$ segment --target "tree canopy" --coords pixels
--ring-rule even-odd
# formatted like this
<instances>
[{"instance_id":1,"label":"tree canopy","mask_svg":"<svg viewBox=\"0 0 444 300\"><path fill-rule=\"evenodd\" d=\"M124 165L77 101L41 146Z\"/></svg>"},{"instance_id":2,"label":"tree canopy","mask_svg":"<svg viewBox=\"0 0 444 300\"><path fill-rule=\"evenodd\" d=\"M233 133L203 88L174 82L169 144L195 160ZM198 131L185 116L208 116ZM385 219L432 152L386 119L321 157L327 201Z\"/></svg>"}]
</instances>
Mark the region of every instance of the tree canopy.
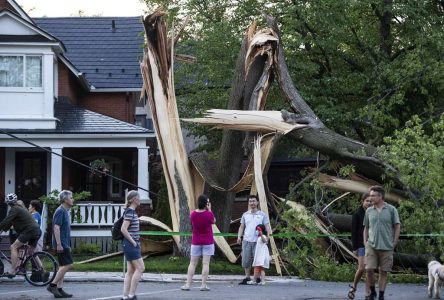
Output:
<instances>
[{"instance_id":1,"label":"tree canopy","mask_svg":"<svg viewBox=\"0 0 444 300\"><path fill-rule=\"evenodd\" d=\"M152 8L160 4L168 8L171 23L180 24L186 15L191 15L191 21L177 51L193 55L197 58L197 63L178 66L176 73L176 89L181 100L180 117L193 117L210 108L225 108L234 72L235 62L243 33L252 21L262 22L264 13L274 16L280 25L288 65L291 75L303 97L327 127L343 135L379 146L385 137L390 135L415 115L419 115L423 119L432 119L443 112L444 66L441 56L443 48L443 20L444 4L438 0L420 1L372 0L338 1L334 0L312 1L252 1L176 0L172 1L156 0L146 0L148 7ZM267 110L286 108L278 91L272 89L267 104ZM204 134L206 129L194 127L193 133ZM220 135L208 135L210 143Z\"/></svg>"}]
</instances>

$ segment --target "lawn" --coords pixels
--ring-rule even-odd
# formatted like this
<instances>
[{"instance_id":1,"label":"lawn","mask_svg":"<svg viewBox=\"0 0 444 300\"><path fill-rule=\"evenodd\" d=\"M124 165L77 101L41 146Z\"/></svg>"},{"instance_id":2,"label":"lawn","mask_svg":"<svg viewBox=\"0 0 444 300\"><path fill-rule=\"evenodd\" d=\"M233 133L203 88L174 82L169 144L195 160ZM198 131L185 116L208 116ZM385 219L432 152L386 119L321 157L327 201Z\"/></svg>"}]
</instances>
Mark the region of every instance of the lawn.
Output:
<instances>
[{"instance_id":1,"label":"lawn","mask_svg":"<svg viewBox=\"0 0 444 300\"><path fill-rule=\"evenodd\" d=\"M144 260L145 264L145 272L162 273L186 273L188 268L189 260L188 258L167 255L162 256L152 256ZM117 272L121 272L123 269L123 257L121 256L114 257L95 262L77 265L76 262L95 257L96 256L76 255L74 257L74 264L73 271L85 272L88 271ZM210 265L210 274L243 274L243 270L240 264L231 264L226 259L220 258L212 258ZM200 273L201 265L199 264L196 269L197 273Z\"/></svg>"}]
</instances>

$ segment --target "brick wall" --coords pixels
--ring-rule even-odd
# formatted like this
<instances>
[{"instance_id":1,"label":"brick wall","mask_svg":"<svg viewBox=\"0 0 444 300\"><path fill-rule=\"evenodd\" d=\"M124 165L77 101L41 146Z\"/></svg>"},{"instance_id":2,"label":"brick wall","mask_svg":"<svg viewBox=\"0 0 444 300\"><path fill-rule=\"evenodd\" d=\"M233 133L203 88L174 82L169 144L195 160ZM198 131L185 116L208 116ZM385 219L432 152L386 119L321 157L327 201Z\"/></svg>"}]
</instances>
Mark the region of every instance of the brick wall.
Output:
<instances>
[{"instance_id":1,"label":"brick wall","mask_svg":"<svg viewBox=\"0 0 444 300\"><path fill-rule=\"evenodd\" d=\"M58 96L68 97L73 105L77 105L86 109L108 116L115 118L122 121L134 124L135 122L135 106L137 99L138 101L137 93L132 92L98 93L92 93L88 92L80 85L79 81L63 63L59 61L58 66Z\"/></svg>"},{"instance_id":2,"label":"brick wall","mask_svg":"<svg viewBox=\"0 0 444 300\"><path fill-rule=\"evenodd\" d=\"M78 105L86 109L105 115L115 118L122 121L134 124L135 120L135 103L133 93L129 92L127 93L123 92L119 93L90 93L86 94L78 100Z\"/></svg>"},{"instance_id":3,"label":"brick wall","mask_svg":"<svg viewBox=\"0 0 444 300\"><path fill-rule=\"evenodd\" d=\"M62 61L58 61L58 96L62 96L67 97L71 100L71 103L75 105L77 104L79 95L82 93L82 88L79 83L78 80L66 66Z\"/></svg>"},{"instance_id":4,"label":"brick wall","mask_svg":"<svg viewBox=\"0 0 444 300\"><path fill-rule=\"evenodd\" d=\"M16 13L17 13L13 7L9 4L7 0L0 0L0 10L7 8L8 9Z\"/></svg>"}]
</instances>

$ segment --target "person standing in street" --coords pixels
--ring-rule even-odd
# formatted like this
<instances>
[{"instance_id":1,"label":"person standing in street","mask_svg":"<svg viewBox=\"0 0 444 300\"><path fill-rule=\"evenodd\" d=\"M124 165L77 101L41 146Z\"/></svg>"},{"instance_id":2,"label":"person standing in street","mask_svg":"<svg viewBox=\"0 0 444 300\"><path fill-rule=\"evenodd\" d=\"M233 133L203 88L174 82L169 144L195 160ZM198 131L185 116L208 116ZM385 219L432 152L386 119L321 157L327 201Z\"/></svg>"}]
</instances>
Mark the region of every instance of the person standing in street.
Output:
<instances>
[{"instance_id":1,"label":"person standing in street","mask_svg":"<svg viewBox=\"0 0 444 300\"><path fill-rule=\"evenodd\" d=\"M127 271L124 278L123 297L120 299L127 300L135 300L138 298L135 294L138 284L145 268L141 253L140 234L139 236L140 227L139 220L135 209L140 205L140 196L138 192L134 190L128 192L127 199L127 208L124 213L124 218L121 229L123 237L122 244L123 251L127 262Z\"/></svg>"},{"instance_id":2,"label":"person standing in street","mask_svg":"<svg viewBox=\"0 0 444 300\"><path fill-rule=\"evenodd\" d=\"M361 199L362 201L357 211L353 214L352 219L351 235L352 239L352 246L353 254L357 256L358 260L358 268L355 273L353 285L351 285L348 294L348 299L354 299L357 287L360 280L365 271L365 250L363 234L364 228L363 222L364 220L365 212L371 204L371 202L368 191L367 193L363 194ZM365 290L367 294L369 291L366 283Z\"/></svg>"},{"instance_id":3,"label":"person standing in street","mask_svg":"<svg viewBox=\"0 0 444 300\"><path fill-rule=\"evenodd\" d=\"M66 273L72 268L73 260L71 252L71 219L69 211L74 203L72 191L67 190L60 191L59 198L60 205L56 210L53 216L53 231L52 246L56 251L59 264L59 268L55 277L52 282L48 285L47 290L53 294L55 298L70 298L74 295L65 292L62 287Z\"/></svg>"},{"instance_id":4,"label":"person standing in street","mask_svg":"<svg viewBox=\"0 0 444 300\"><path fill-rule=\"evenodd\" d=\"M192 241L190 258L190 262L187 273L187 281L185 285L181 287L182 290L189 291L195 271L195 269L200 257L202 257L202 281L200 289L202 291L210 291L206 284L209 272L209 267L211 256L213 256L215 250L212 226L215 222L215 217L211 210L211 204L209 198L205 195L200 195L198 198L198 208L190 213L190 219L192 226Z\"/></svg>"},{"instance_id":5,"label":"person standing in street","mask_svg":"<svg viewBox=\"0 0 444 300\"><path fill-rule=\"evenodd\" d=\"M369 194L372 204L366 211L363 224L364 228L365 258L366 277L367 283L370 288L370 293L366 292L366 300L374 300L376 296L374 274L374 270L379 268L379 300L384 300L384 295L387 282L388 272L390 272L393 264L393 251L398 242L400 231L400 221L397 209L393 206L385 202L385 191L383 187L379 186L372 186L369 190Z\"/></svg>"},{"instance_id":6,"label":"person standing in street","mask_svg":"<svg viewBox=\"0 0 444 300\"><path fill-rule=\"evenodd\" d=\"M265 213L258 209L259 202L256 195L248 195L247 199L249 207L249 210L242 215L241 220L241 224L239 228L238 233L237 243L240 244L242 243L242 266L245 272L245 278L238 284L246 285L251 280L250 275L255 252L255 249L258 237L256 233L256 227L261 224L265 226L269 236L272 232L268 216Z\"/></svg>"}]
</instances>

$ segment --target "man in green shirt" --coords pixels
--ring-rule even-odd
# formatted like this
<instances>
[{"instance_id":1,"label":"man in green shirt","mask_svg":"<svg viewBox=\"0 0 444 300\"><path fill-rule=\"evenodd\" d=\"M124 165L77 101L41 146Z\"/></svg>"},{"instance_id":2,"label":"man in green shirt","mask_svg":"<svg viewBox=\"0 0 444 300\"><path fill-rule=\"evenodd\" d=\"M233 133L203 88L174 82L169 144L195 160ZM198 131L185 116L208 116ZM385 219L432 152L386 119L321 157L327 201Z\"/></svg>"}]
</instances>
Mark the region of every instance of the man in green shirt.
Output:
<instances>
[{"instance_id":1,"label":"man in green shirt","mask_svg":"<svg viewBox=\"0 0 444 300\"><path fill-rule=\"evenodd\" d=\"M388 273L391 269L393 264L393 251L398 242L400 231L400 221L398 213L395 207L389 204L384 201L385 191L381 186L372 186L369 190L369 194L372 204L366 211L364 218L364 224L365 261L368 284L370 287L370 294L366 296L366 300L374 300L376 296L374 274L374 270L379 268L379 300L384 300L384 294L387 282Z\"/></svg>"},{"instance_id":2,"label":"man in green shirt","mask_svg":"<svg viewBox=\"0 0 444 300\"><path fill-rule=\"evenodd\" d=\"M35 248L40 237L41 231L39 226L27 209L17 203L17 196L14 194L9 194L5 197L5 201L10 207L8 214L4 220L0 224L0 232L8 230L13 226L18 236L14 243L11 246L11 269L8 274L11 278L15 276L19 262L18 255L19 257L19 248L27 243L32 247Z\"/></svg>"}]
</instances>

